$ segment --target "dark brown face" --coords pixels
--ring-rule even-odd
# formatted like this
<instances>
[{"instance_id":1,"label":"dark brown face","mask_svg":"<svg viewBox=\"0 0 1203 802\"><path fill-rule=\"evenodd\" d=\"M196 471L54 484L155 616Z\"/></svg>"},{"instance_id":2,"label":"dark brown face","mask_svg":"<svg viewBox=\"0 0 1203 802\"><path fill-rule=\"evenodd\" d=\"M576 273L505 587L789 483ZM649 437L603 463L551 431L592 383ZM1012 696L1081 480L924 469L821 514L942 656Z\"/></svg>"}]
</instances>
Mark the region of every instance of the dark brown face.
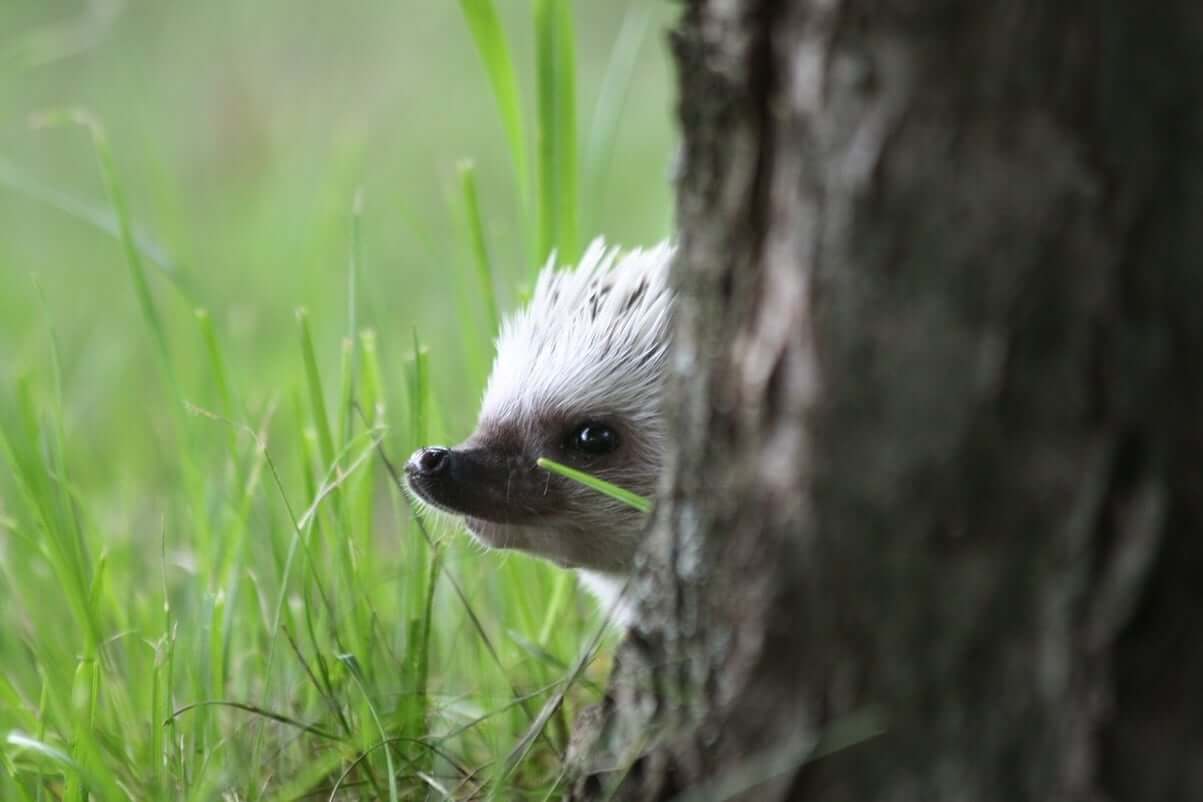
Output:
<instances>
[{"instance_id":1,"label":"dark brown face","mask_svg":"<svg viewBox=\"0 0 1203 802\"><path fill-rule=\"evenodd\" d=\"M470 532L488 546L530 551L564 565L610 572L625 572L629 567L645 516L588 488L537 467L536 459L542 455L644 494L650 494L658 466L648 460L649 449L640 434L618 421L597 414L563 421L544 420L537 426L515 427L482 426L468 441L454 448L430 447L417 450L405 466L409 488L423 501L440 510L463 517Z\"/></svg>"},{"instance_id":2,"label":"dark brown face","mask_svg":"<svg viewBox=\"0 0 1203 802\"><path fill-rule=\"evenodd\" d=\"M437 446L420 449L409 460L406 471L410 487L423 500L442 510L458 515L509 525L529 525L541 523L558 508L558 493L553 491L550 474L538 467L533 460L521 454L509 454L496 449L466 446L451 449Z\"/></svg>"}]
</instances>

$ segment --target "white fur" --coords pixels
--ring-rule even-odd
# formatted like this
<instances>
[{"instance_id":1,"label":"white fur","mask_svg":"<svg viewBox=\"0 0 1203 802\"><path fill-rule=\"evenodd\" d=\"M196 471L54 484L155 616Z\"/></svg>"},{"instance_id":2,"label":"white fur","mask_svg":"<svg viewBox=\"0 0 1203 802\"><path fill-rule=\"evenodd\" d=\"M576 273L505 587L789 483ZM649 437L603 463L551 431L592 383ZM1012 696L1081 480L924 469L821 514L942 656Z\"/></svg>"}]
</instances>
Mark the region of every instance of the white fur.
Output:
<instances>
[{"instance_id":1,"label":"white fur","mask_svg":"<svg viewBox=\"0 0 1203 802\"><path fill-rule=\"evenodd\" d=\"M633 609L629 596L626 592L628 577L621 575L583 569L577 571L581 582L596 599L603 616L608 616L610 622L623 629L628 629L633 621Z\"/></svg>"}]
</instances>

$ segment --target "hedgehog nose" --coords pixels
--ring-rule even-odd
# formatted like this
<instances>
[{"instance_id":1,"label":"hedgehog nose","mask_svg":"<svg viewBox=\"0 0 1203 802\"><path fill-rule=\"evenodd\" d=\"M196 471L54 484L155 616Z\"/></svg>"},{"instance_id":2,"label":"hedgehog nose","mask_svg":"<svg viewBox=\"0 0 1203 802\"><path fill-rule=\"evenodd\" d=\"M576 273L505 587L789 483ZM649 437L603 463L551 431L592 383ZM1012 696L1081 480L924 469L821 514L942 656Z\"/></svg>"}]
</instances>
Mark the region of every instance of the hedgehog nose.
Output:
<instances>
[{"instance_id":1,"label":"hedgehog nose","mask_svg":"<svg viewBox=\"0 0 1203 802\"><path fill-rule=\"evenodd\" d=\"M446 469L449 462L450 450L442 447L430 447L417 450L411 457L407 466L411 472L428 476L436 474Z\"/></svg>"}]
</instances>

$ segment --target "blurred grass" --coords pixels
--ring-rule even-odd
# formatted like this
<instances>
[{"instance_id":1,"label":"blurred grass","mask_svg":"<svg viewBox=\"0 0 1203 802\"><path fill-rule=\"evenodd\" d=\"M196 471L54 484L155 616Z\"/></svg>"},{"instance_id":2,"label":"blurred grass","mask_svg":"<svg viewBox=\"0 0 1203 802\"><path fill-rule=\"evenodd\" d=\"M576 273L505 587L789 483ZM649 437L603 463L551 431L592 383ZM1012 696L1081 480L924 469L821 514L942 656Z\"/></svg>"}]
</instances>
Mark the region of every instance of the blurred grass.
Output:
<instances>
[{"instance_id":1,"label":"blurred grass","mask_svg":"<svg viewBox=\"0 0 1203 802\"><path fill-rule=\"evenodd\" d=\"M597 232L624 244L652 243L668 233L670 106L665 48L645 31L662 28L674 10L661 2L357 2L78 3L5 0L0 18L0 800L276 798L555 798L570 719L605 675L605 661L585 661L598 622L591 601L570 595L570 575L514 553L486 553L440 523L416 520L389 473L419 444L454 441L471 430L498 316L515 305L546 248L571 254Z\"/></svg>"}]
</instances>

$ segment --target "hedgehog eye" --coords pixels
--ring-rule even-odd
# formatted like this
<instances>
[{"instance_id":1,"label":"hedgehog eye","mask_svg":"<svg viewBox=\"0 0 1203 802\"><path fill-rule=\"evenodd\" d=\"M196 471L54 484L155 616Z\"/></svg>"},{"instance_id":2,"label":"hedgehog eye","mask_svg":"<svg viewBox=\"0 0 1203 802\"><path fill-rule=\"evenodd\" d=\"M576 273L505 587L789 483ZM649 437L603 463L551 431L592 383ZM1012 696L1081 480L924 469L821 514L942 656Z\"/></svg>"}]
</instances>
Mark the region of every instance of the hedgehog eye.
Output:
<instances>
[{"instance_id":1,"label":"hedgehog eye","mask_svg":"<svg viewBox=\"0 0 1203 802\"><path fill-rule=\"evenodd\" d=\"M574 429L569 437L568 445L575 450L596 456L607 454L615 450L619 443L617 434L612 428L604 424L596 422L587 422Z\"/></svg>"}]
</instances>

